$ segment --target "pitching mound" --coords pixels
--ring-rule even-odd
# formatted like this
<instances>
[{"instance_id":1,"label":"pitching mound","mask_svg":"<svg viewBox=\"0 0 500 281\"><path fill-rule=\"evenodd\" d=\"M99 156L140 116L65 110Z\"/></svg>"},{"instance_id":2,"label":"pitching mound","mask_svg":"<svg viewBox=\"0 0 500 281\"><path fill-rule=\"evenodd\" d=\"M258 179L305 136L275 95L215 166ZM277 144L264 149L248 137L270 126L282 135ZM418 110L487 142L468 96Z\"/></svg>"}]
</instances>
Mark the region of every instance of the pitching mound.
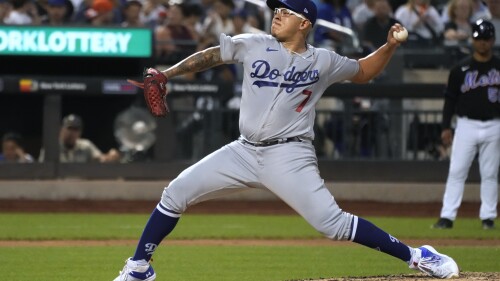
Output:
<instances>
[{"instance_id":1,"label":"pitching mound","mask_svg":"<svg viewBox=\"0 0 500 281\"><path fill-rule=\"evenodd\" d=\"M391 275L387 276L365 277L352 277L329 279L325 279L307 280L310 281L380 281L384 280L395 281L434 281L439 280L434 278L429 278L428 276L421 274L411 274L407 275ZM461 272L459 278L450 279L456 281L475 280L500 280L500 272L489 272L485 273L481 272Z\"/></svg>"}]
</instances>

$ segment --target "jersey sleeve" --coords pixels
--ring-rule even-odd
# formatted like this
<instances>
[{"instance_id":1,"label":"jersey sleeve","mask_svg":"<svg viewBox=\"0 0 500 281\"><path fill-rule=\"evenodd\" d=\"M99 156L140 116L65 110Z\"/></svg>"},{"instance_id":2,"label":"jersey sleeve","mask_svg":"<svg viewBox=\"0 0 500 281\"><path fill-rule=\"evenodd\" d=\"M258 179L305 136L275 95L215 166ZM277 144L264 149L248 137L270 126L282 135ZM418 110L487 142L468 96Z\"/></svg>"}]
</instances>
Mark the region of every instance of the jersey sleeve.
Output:
<instances>
[{"instance_id":1,"label":"jersey sleeve","mask_svg":"<svg viewBox=\"0 0 500 281\"><path fill-rule=\"evenodd\" d=\"M448 79L447 85L444 91L444 100L442 124L442 129L447 129L451 128L451 119L455 113L458 95L460 90L461 80L459 76L458 77L459 72L457 66L450 71Z\"/></svg>"},{"instance_id":2,"label":"jersey sleeve","mask_svg":"<svg viewBox=\"0 0 500 281\"><path fill-rule=\"evenodd\" d=\"M94 161L98 160L98 158L102 156L103 153L101 151L93 142L87 139L80 139L82 149L84 149L89 155L91 160L92 159Z\"/></svg>"},{"instance_id":3,"label":"jersey sleeve","mask_svg":"<svg viewBox=\"0 0 500 281\"><path fill-rule=\"evenodd\" d=\"M249 46L251 40L247 40L253 35L249 34L242 34L234 36L229 36L221 33L220 38L220 47L221 57L224 62L243 62L244 58L244 55L248 52Z\"/></svg>"},{"instance_id":4,"label":"jersey sleeve","mask_svg":"<svg viewBox=\"0 0 500 281\"><path fill-rule=\"evenodd\" d=\"M447 85L445 91L445 96L448 96L454 98L458 97L460 90L462 79L460 76L459 67L456 67L451 70L448 78Z\"/></svg>"},{"instance_id":5,"label":"jersey sleeve","mask_svg":"<svg viewBox=\"0 0 500 281\"><path fill-rule=\"evenodd\" d=\"M329 69L330 67L329 76L329 84L331 84L351 79L353 77L358 73L359 69L359 63L357 60L351 59L345 56L342 56L334 52L328 52L330 57L329 62Z\"/></svg>"}]
</instances>

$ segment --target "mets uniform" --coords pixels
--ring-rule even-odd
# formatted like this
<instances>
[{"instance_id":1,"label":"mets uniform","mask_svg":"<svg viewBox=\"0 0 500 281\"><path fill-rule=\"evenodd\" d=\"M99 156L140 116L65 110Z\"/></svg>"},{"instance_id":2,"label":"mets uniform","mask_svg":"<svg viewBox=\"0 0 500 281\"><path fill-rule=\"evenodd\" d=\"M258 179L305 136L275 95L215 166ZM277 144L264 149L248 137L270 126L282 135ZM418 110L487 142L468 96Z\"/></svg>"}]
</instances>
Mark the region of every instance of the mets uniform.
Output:
<instances>
[{"instance_id":1,"label":"mets uniform","mask_svg":"<svg viewBox=\"0 0 500 281\"><path fill-rule=\"evenodd\" d=\"M333 83L349 79L358 72L359 66L357 61L339 55L331 51L307 45L307 50L300 54L290 52L271 35L244 34L232 37L221 34L220 39L220 48L223 62L235 62L243 64L244 74L239 125L241 135L239 139L217 150L183 172L165 189L157 209L171 217L180 216L190 205L225 194L250 188L268 189L280 198L306 219L313 227L331 239L348 240L356 225L356 217L341 210L328 190L319 174L316 155L312 142L314 138L313 125L315 118L315 106L326 88Z\"/></svg>"},{"instance_id":2,"label":"mets uniform","mask_svg":"<svg viewBox=\"0 0 500 281\"><path fill-rule=\"evenodd\" d=\"M464 190L464 184L474 157L478 154L478 158L481 177L480 195L481 201L479 216L481 220L497 218L498 186L498 176L500 160L500 59L493 57L487 62L479 62L470 57L460 63L451 70L445 95L445 104L443 112L443 129L451 129L451 119L453 115L457 114L457 121L455 133L453 140L449 172L440 217L452 220L456 218L458 209L461 203Z\"/></svg>"}]
</instances>

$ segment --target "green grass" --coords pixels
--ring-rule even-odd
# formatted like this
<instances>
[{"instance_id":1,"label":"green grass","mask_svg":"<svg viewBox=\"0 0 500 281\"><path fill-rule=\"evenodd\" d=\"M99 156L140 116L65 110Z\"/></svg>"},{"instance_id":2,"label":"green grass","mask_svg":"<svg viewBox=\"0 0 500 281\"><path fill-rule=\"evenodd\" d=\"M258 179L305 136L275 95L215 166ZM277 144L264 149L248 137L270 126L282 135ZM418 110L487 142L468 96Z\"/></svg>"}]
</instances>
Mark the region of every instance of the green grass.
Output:
<instances>
[{"instance_id":1,"label":"green grass","mask_svg":"<svg viewBox=\"0 0 500 281\"><path fill-rule=\"evenodd\" d=\"M17 240L90 239L136 239L141 233L144 225L149 215L113 214L10 214L2 213L0 217L0 240ZM177 227L170 237L176 239L191 239L210 238L231 239L254 238L268 239L272 238L283 239L288 238L309 239L322 237L299 216L221 215L184 215ZM482 231L479 219L459 219L452 230L434 230L429 227L436 219L428 218L369 218L369 220L396 237L408 239L434 239L438 238L457 239L500 239L500 228L492 231Z\"/></svg>"},{"instance_id":2,"label":"green grass","mask_svg":"<svg viewBox=\"0 0 500 281\"><path fill-rule=\"evenodd\" d=\"M154 265L159 280L242 281L276 281L347 276L368 276L411 273L405 264L385 254L351 243L343 245L319 246L194 246L169 245L168 240L156 251ZM44 281L113 280L123 265L123 260L133 254L134 246L73 246L66 247L18 246L0 247L0 271L3 280L30 281ZM148 218L147 214L19 214L2 213L0 217L0 240L39 240L82 239L86 240L137 239ZM188 215L184 216L169 239L192 239L209 238L232 239L284 239L288 238L307 239L322 237L299 216L219 215ZM479 219L458 219L453 230L433 230L429 227L436 219L416 218L368 218L373 222L399 239L429 239L432 245L432 239L500 239L500 230L482 231ZM436 249L454 257L463 271L500 272L500 246L481 247L449 246Z\"/></svg>"},{"instance_id":3,"label":"green grass","mask_svg":"<svg viewBox=\"0 0 500 281\"><path fill-rule=\"evenodd\" d=\"M171 246L165 245L157 251L153 264L158 275L158 280L241 281L249 281L290 280L326 277L355 276L367 276L412 273L403 262L378 252L359 246L306 247L302 246L275 247L207 246ZM8 247L0 248L0 270L3 280L30 281L45 281L112 280L123 265L123 259L132 253L130 247L109 246L111 247L46 247L14 248ZM453 256L464 271L481 271L486 272L499 271L500 248L448 247L437 248Z\"/></svg>"}]
</instances>

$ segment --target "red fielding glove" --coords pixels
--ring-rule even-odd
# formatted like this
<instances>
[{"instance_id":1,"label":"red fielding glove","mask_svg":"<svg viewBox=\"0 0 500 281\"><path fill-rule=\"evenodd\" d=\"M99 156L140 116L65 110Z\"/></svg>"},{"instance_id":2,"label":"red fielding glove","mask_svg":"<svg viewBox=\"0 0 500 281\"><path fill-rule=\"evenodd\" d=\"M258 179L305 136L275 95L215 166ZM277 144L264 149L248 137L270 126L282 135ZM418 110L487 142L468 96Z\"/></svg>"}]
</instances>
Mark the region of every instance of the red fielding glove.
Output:
<instances>
[{"instance_id":1,"label":"red fielding glove","mask_svg":"<svg viewBox=\"0 0 500 281\"><path fill-rule=\"evenodd\" d=\"M166 99L168 93L167 88L167 77L158 70L154 68L146 68L143 75L144 82L140 82L128 79L127 81L132 84L136 86L144 89L144 97L146 101L149 111L156 117L162 117L166 116L169 111L168 105Z\"/></svg>"}]
</instances>

